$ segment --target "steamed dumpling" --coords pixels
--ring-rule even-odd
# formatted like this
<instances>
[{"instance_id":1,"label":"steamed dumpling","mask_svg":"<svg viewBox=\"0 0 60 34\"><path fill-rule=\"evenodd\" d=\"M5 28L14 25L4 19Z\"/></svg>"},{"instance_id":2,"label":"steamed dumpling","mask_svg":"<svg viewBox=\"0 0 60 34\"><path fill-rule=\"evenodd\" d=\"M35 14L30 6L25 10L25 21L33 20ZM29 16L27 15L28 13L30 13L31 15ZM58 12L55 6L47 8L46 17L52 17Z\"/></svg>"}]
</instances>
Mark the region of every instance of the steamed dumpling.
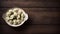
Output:
<instances>
[{"instance_id":1,"label":"steamed dumpling","mask_svg":"<svg viewBox=\"0 0 60 34\"><path fill-rule=\"evenodd\" d=\"M6 14L6 16L10 16L12 12L12 10L9 10Z\"/></svg>"},{"instance_id":2,"label":"steamed dumpling","mask_svg":"<svg viewBox=\"0 0 60 34\"><path fill-rule=\"evenodd\" d=\"M12 15L11 14L10 19L13 19L14 17L14 15Z\"/></svg>"}]
</instances>

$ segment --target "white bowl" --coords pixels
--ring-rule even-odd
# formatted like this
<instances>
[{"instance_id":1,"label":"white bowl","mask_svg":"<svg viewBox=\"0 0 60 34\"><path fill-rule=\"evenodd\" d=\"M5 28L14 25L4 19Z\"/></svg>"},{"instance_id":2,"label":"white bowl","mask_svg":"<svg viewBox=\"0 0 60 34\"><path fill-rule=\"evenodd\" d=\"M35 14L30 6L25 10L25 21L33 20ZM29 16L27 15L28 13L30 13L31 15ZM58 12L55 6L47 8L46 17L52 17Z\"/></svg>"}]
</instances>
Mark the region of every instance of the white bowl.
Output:
<instances>
[{"instance_id":1,"label":"white bowl","mask_svg":"<svg viewBox=\"0 0 60 34\"><path fill-rule=\"evenodd\" d=\"M9 26L16 27L21 26L24 22L28 20L28 15L24 10L20 8L17 9L23 10L22 12L24 13L25 17L24 19L21 23L17 25L13 25L8 22L7 22L5 18L6 18L6 13L4 13L2 17L3 17L3 18Z\"/></svg>"}]
</instances>

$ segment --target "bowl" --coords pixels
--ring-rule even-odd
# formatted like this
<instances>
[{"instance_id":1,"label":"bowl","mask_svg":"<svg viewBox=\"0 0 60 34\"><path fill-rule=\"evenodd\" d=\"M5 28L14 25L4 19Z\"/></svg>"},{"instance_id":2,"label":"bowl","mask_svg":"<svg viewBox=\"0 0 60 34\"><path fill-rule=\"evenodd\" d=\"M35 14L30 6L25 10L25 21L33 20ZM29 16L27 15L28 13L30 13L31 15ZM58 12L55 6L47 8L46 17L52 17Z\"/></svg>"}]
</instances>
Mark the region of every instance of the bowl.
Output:
<instances>
[{"instance_id":1,"label":"bowl","mask_svg":"<svg viewBox=\"0 0 60 34\"><path fill-rule=\"evenodd\" d=\"M12 27L18 27L21 26L24 22L28 20L28 14L23 9L20 8L12 8L7 11L3 14L3 16L2 16L6 23L10 26L12 26ZM17 16L20 16L20 19L19 20ZM13 18L16 16L16 19ZM23 15L24 15L24 18L23 18ZM12 15L13 17L11 17ZM16 12L15 12L16 11ZM10 13L9 13L10 12ZM13 14L12 13L13 13ZM10 16L9 16L10 15ZM18 23L18 24L17 23ZM17 24L17 25L16 24Z\"/></svg>"}]
</instances>

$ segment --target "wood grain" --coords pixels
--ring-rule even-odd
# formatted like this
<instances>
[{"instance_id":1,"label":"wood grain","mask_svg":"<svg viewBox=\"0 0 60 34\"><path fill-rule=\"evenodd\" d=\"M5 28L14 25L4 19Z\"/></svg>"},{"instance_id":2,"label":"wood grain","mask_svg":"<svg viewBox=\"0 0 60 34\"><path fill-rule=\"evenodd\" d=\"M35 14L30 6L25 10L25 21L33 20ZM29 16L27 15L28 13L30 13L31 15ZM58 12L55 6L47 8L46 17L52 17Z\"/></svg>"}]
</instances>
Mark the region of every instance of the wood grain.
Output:
<instances>
[{"instance_id":1,"label":"wood grain","mask_svg":"<svg viewBox=\"0 0 60 34\"><path fill-rule=\"evenodd\" d=\"M53 1L51 0L50 2L46 0L47 1L42 0L44 1L35 2L38 0L34 1L30 0L32 1L22 1L24 0L20 1L13 1L7 0L9 1L1 1L1 6L0 7L20 7L25 8L23 7L28 8L29 7L30 8L34 7L32 8L36 7L40 8L38 7L48 7L46 8L51 7L60 7L59 1L56 2L55 0ZM55 1L55 2L54 3L54 1Z\"/></svg>"},{"instance_id":2,"label":"wood grain","mask_svg":"<svg viewBox=\"0 0 60 34\"><path fill-rule=\"evenodd\" d=\"M48 33L53 34L60 33L57 31L60 31L60 29L59 25L26 25L16 28L11 27L7 25L3 25L2 27L3 29L1 30L5 33L2 34L10 34L8 33L13 34L20 34L18 33L23 34L42 34L40 33L45 34L50 34ZM8 27L8 28L7 29L7 27Z\"/></svg>"},{"instance_id":3,"label":"wood grain","mask_svg":"<svg viewBox=\"0 0 60 34\"><path fill-rule=\"evenodd\" d=\"M60 1L58 0L0 0L0 34L56 34L60 33ZM29 18L22 26L18 27L15 28L10 26L7 24L6 23L3 19L2 16L8 9L15 8L13 7L18 7L23 9L29 16Z\"/></svg>"}]
</instances>

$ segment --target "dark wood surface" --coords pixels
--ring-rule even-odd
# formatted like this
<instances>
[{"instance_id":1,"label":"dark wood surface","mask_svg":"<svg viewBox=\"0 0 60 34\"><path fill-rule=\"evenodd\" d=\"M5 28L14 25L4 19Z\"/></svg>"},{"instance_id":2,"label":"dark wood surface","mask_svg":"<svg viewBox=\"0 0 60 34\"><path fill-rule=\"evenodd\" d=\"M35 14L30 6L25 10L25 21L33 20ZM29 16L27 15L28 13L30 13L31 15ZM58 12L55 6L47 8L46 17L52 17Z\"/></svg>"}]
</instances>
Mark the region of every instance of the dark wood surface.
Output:
<instances>
[{"instance_id":1,"label":"dark wood surface","mask_svg":"<svg viewBox=\"0 0 60 34\"><path fill-rule=\"evenodd\" d=\"M60 33L60 1L58 0L0 0L0 33L3 34L56 34ZM11 27L8 25L6 23L3 19L2 17L3 13L5 13L8 9L13 8L15 7L18 7L24 9L27 14L28 12L29 18L22 26L16 28L12 27Z\"/></svg>"}]
</instances>

